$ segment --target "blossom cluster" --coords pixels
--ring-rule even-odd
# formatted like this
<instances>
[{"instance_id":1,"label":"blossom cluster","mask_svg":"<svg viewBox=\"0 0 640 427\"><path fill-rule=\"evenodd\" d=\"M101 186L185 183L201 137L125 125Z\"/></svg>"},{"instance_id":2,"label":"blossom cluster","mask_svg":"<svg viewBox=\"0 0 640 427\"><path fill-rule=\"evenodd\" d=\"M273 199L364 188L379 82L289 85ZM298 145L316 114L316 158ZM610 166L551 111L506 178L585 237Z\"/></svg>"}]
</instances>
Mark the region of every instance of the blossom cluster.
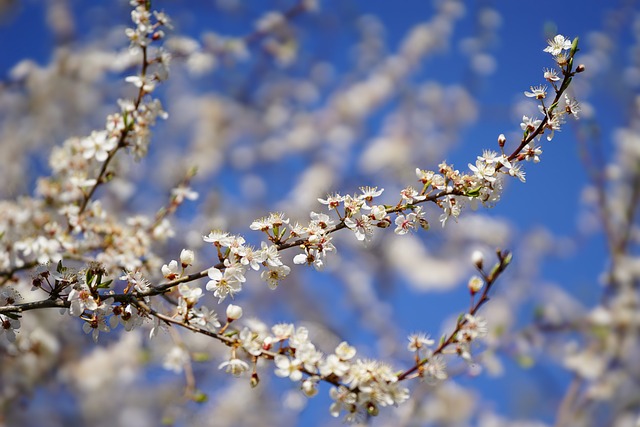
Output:
<instances>
[{"instance_id":1,"label":"blossom cluster","mask_svg":"<svg viewBox=\"0 0 640 427\"><path fill-rule=\"evenodd\" d=\"M68 138L61 146L53 148L49 161L52 177L38 179L36 191L38 198L21 200L17 208L24 212L14 216L8 223L17 221L25 226L7 228L13 230L22 230L23 235L16 235L13 231L2 236L14 242L0 254L0 263L4 270L37 263L59 262L64 256L100 250L95 259L105 264L112 271L123 268L133 270L142 267L141 259L151 252L149 248L151 239L163 240L172 235L168 220L155 223L142 216L130 216L125 225L105 210L100 200L91 200L98 187L114 178L116 174L111 162L118 150L127 149L138 159L146 154L150 140L150 129L158 118L168 118L159 100L149 97L155 88L155 83L167 79L168 55L161 50L151 50L150 43L163 38L162 28L170 25L168 18L162 14L149 12L144 2L133 1L132 18L136 28L126 29L132 47L142 62L140 74L126 78L139 89L135 99L118 99L119 111L108 115L104 129L93 131L88 136Z\"/></svg>"},{"instance_id":2,"label":"blossom cluster","mask_svg":"<svg viewBox=\"0 0 640 427\"><path fill-rule=\"evenodd\" d=\"M340 343L331 354L325 355L310 341L308 328L283 323L274 325L270 330L261 325L253 330L246 327L238 333L238 340L241 347L247 354L257 357L265 353L273 356L276 375L300 383L300 388L307 397L316 396L318 383L323 380L334 384L329 393L334 401L330 408L331 415L337 417L346 410L345 422L354 422L362 420L368 415L376 415L379 407L394 405L404 402L409 396L409 390L400 384L397 373L387 364L372 360L356 358L356 349L345 342ZM240 375L250 369L249 364L240 359L234 346L230 359L220 365L220 369L224 369L235 375Z\"/></svg>"},{"instance_id":3,"label":"blossom cluster","mask_svg":"<svg viewBox=\"0 0 640 427\"><path fill-rule=\"evenodd\" d=\"M271 289L275 289L281 279L287 276L290 271L290 267L284 265L280 258L280 254L274 245L269 245L265 242L261 242L261 248L257 249L245 244L245 239L240 236L236 236L220 231L213 231L208 235L203 237L204 241L210 243L218 249L219 258L224 261L220 268L212 267L207 272L209 279L205 289L215 292L214 293L221 303L227 296L232 296L241 291L242 285L246 280L245 274L248 268L256 271L263 267L267 268L261 272L262 279L267 282Z\"/></svg>"},{"instance_id":4,"label":"blossom cluster","mask_svg":"<svg viewBox=\"0 0 640 427\"><path fill-rule=\"evenodd\" d=\"M483 318L474 314L486 299L487 292L498 276L511 260L509 255L498 254L500 261L488 275L478 266L485 279L473 279L487 282L481 299L473 305L470 312L460 317L454 331L441 339L438 345L424 333L411 334L407 349L415 354L415 365L405 372L395 370L386 363L370 359L356 358L357 350L346 342L341 342L329 355L323 352L312 342L308 328L288 323L280 323L269 328L259 320L252 319L236 329L229 326L243 316L243 309L231 303L226 309L226 323L222 326L215 315L203 307L204 313L193 309L194 316L186 316L184 314L193 308L202 295L202 289L179 285L180 299L178 312L183 314L185 321L193 331L215 331L228 337L225 342L230 348L229 358L218 367L235 376L250 374L252 385L256 386L260 382L257 366L258 358L273 359L276 376L287 378L299 384L300 390L308 397L316 396L319 382L326 382L332 385L329 393L333 401L330 410L332 416L337 417L344 413L344 421L350 423L363 421L366 417L377 415L380 407L395 406L409 399L409 390L401 381L418 376L432 384L448 378L444 354L454 354L469 362L473 361L471 353L473 345L488 333L487 324ZM167 357L167 365L178 372L185 361L175 357L173 350Z\"/></svg>"}]
</instances>

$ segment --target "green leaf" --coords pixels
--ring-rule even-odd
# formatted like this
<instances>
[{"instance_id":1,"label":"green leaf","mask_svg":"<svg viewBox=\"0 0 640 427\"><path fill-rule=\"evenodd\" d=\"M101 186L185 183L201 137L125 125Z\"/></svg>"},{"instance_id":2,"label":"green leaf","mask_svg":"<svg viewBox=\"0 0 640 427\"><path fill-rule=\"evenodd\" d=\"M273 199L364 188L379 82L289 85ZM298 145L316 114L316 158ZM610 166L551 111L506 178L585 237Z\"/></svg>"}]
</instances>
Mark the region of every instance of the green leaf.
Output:
<instances>
[{"instance_id":1,"label":"green leaf","mask_svg":"<svg viewBox=\"0 0 640 427\"><path fill-rule=\"evenodd\" d=\"M94 277L93 273L90 268L86 270L85 281L88 286L91 286L91 283Z\"/></svg>"},{"instance_id":2,"label":"green leaf","mask_svg":"<svg viewBox=\"0 0 640 427\"><path fill-rule=\"evenodd\" d=\"M507 253L502 262L504 268L506 267L511 263L513 256L512 252L507 252Z\"/></svg>"},{"instance_id":3,"label":"green leaf","mask_svg":"<svg viewBox=\"0 0 640 427\"><path fill-rule=\"evenodd\" d=\"M98 283L97 288L104 289L109 287L113 281L113 279L111 279L107 281L99 284Z\"/></svg>"},{"instance_id":4,"label":"green leaf","mask_svg":"<svg viewBox=\"0 0 640 427\"><path fill-rule=\"evenodd\" d=\"M478 197L480 194L481 186L478 187L473 189L471 189L466 192L466 196L471 197Z\"/></svg>"},{"instance_id":5,"label":"green leaf","mask_svg":"<svg viewBox=\"0 0 640 427\"><path fill-rule=\"evenodd\" d=\"M194 362L206 362L211 360L211 358L209 354L204 352L195 352L193 353L192 354L192 358Z\"/></svg>"},{"instance_id":6,"label":"green leaf","mask_svg":"<svg viewBox=\"0 0 640 427\"><path fill-rule=\"evenodd\" d=\"M570 51L570 56L573 57L578 50L579 37L577 37L572 41L572 45Z\"/></svg>"},{"instance_id":7,"label":"green leaf","mask_svg":"<svg viewBox=\"0 0 640 427\"><path fill-rule=\"evenodd\" d=\"M204 403L208 401L208 395L203 392L199 390L196 390L193 394L191 398L194 402L200 403Z\"/></svg>"}]
</instances>

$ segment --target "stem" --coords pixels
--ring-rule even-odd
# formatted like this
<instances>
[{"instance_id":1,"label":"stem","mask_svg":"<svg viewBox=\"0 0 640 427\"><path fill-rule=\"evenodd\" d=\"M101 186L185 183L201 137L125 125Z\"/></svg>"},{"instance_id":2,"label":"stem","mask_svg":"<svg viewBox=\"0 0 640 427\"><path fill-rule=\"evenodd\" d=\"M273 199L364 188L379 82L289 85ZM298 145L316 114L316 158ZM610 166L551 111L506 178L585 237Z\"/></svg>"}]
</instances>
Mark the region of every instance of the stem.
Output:
<instances>
[{"instance_id":1,"label":"stem","mask_svg":"<svg viewBox=\"0 0 640 427\"><path fill-rule=\"evenodd\" d=\"M422 360L398 376L398 381L404 380L417 371L422 366L428 363L433 356L440 354L450 345L454 343L458 334L467 321L463 316L458 321L454 330L446 339L440 343L431 356ZM487 282L480 297L477 302L473 305L467 314L474 316L485 303L489 301L488 294L492 286L500 275L506 268L509 264L508 255L505 256L498 252L499 259L499 263L497 266L487 278Z\"/></svg>"}]
</instances>

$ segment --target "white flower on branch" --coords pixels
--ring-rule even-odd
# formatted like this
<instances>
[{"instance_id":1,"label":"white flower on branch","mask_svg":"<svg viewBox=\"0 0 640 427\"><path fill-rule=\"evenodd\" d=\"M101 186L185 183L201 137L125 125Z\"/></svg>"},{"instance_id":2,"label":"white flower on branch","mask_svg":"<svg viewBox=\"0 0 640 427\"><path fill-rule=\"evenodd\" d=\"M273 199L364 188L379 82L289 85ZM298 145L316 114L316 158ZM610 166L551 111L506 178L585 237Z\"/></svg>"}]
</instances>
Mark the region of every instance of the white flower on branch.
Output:
<instances>
[{"instance_id":1,"label":"white flower on branch","mask_svg":"<svg viewBox=\"0 0 640 427\"><path fill-rule=\"evenodd\" d=\"M356 348L350 345L346 341L342 341L335 349L335 354L342 360L349 360L356 356Z\"/></svg>"},{"instance_id":2,"label":"white flower on branch","mask_svg":"<svg viewBox=\"0 0 640 427\"><path fill-rule=\"evenodd\" d=\"M261 242L261 249L264 255L265 260L268 266L273 267L277 267L283 265L283 264L280 258L280 253L275 245L270 246L265 242Z\"/></svg>"},{"instance_id":3,"label":"white flower on branch","mask_svg":"<svg viewBox=\"0 0 640 427\"><path fill-rule=\"evenodd\" d=\"M255 333L246 326L239 334L238 336L243 349L248 353L254 356L259 356L262 352L263 343L259 334Z\"/></svg>"},{"instance_id":4,"label":"white flower on branch","mask_svg":"<svg viewBox=\"0 0 640 427\"><path fill-rule=\"evenodd\" d=\"M410 204L414 203L419 202L425 199L425 196L419 194L417 190L410 186L404 188L400 193L404 203Z\"/></svg>"},{"instance_id":5,"label":"white flower on branch","mask_svg":"<svg viewBox=\"0 0 640 427\"><path fill-rule=\"evenodd\" d=\"M70 314L73 316L78 317L82 315L85 310L95 311L99 306L93 297L91 291L87 285L83 283L81 283L74 286L67 298L70 304Z\"/></svg>"},{"instance_id":6,"label":"white flower on branch","mask_svg":"<svg viewBox=\"0 0 640 427\"><path fill-rule=\"evenodd\" d=\"M538 119L529 118L529 117L523 115L522 122L520 126L523 131L531 132L535 130L540 125L542 121Z\"/></svg>"},{"instance_id":7,"label":"white flower on branch","mask_svg":"<svg viewBox=\"0 0 640 427\"><path fill-rule=\"evenodd\" d=\"M16 338L16 330L20 328L20 320L18 319L3 315L0 315L0 336L4 334L10 342L15 342Z\"/></svg>"},{"instance_id":8,"label":"white flower on branch","mask_svg":"<svg viewBox=\"0 0 640 427\"><path fill-rule=\"evenodd\" d=\"M195 259L195 255L193 251L191 250L186 249L182 249L181 253L180 254L180 259L181 265L183 269L193 264Z\"/></svg>"},{"instance_id":9,"label":"white flower on branch","mask_svg":"<svg viewBox=\"0 0 640 427\"><path fill-rule=\"evenodd\" d=\"M90 317L85 322L82 327L83 331L87 334L91 334L94 342L98 341L100 331L101 332L110 332L110 328L107 322L107 316L112 313L111 304L112 300L110 299L100 304Z\"/></svg>"},{"instance_id":10,"label":"white flower on branch","mask_svg":"<svg viewBox=\"0 0 640 427\"><path fill-rule=\"evenodd\" d=\"M244 361L235 357L233 357L226 361L220 364L218 368L223 369L227 372L235 376L240 376L245 372L249 370L249 365Z\"/></svg>"},{"instance_id":11,"label":"white flower on branch","mask_svg":"<svg viewBox=\"0 0 640 427\"><path fill-rule=\"evenodd\" d=\"M274 342L279 342L284 341L288 339L292 336L295 331L294 325L289 323L280 323L272 326L271 330L274 336Z\"/></svg>"},{"instance_id":12,"label":"white flower on branch","mask_svg":"<svg viewBox=\"0 0 640 427\"><path fill-rule=\"evenodd\" d=\"M331 354L326 357L319 367L319 371L320 375L324 376L335 375L341 377L346 374L349 368L349 364L344 362L335 354Z\"/></svg>"},{"instance_id":13,"label":"white flower on branch","mask_svg":"<svg viewBox=\"0 0 640 427\"><path fill-rule=\"evenodd\" d=\"M242 267L229 265L225 268L224 273L215 267L209 268L208 273L209 281L206 285L206 289L214 292L214 296L219 297L219 302L223 301L228 295L232 297L242 289L242 284L244 276L239 273Z\"/></svg>"},{"instance_id":14,"label":"white flower on branch","mask_svg":"<svg viewBox=\"0 0 640 427\"><path fill-rule=\"evenodd\" d=\"M366 243L370 241L373 235L373 228L370 217L367 215L362 215L358 218L349 217L344 220L345 225L354 232L355 236L358 241L362 241Z\"/></svg>"},{"instance_id":15,"label":"white flower on branch","mask_svg":"<svg viewBox=\"0 0 640 427\"><path fill-rule=\"evenodd\" d=\"M566 38L562 35L558 34L552 39L547 41L549 45L544 50L544 52L547 52L554 56L559 55L563 50L567 50L571 48L572 43L570 39Z\"/></svg>"},{"instance_id":16,"label":"white flower on branch","mask_svg":"<svg viewBox=\"0 0 640 427\"><path fill-rule=\"evenodd\" d=\"M211 243L215 246L222 247L227 247L231 244L232 238L229 233L219 230L215 230L210 232L208 236L203 236L203 240L206 242Z\"/></svg>"},{"instance_id":17,"label":"white flower on branch","mask_svg":"<svg viewBox=\"0 0 640 427\"><path fill-rule=\"evenodd\" d=\"M546 99L547 87L542 85L538 85L540 86L530 86L531 92L527 91L524 92L525 96L530 98L541 99Z\"/></svg>"},{"instance_id":18,"label":"white flower on branch","mask_svg":"<svg viewBox=\"0 0 640 427\"><path fill-rule=\"evenodd\" d=\"M400 214L395 220L396 228L394 231L396 234L401 235L407 234L409 231L413 231L417 229L416 218L417 216L415 212L412 212L406 215Z\"/></svg>"},{"instance_id":19,"label":"white flower on branch","mask_svg":"<svg viewBox=\"0 0 640 427\"><path fill-rule=\"evenodd\" d=\"M84 138L81 142L81 144L84 150L83 155L86 159L95 158L98 162L103 162L107 159L109 152L115 148L117 144L117 139L111 136L105 131L93 131L89 137Z\"/></svg>"},{"instance_id":20,"label":"white flower on branch","mask_svg":"<svg viewBox=\"0 0 640 427\"><path fill-rule=\"evenodd\" d=\"M273 266L269 265L266 270L261 273L261 278L266 281L270 289L276 289L278 285L282 279L289 275L291 268L285 265L281 265Z\"/></svg>"},{"instance_id":21,"label":"white flower on branch","mask_svg":"<svg viewBox=\"0 0 640 427\"><path fill-rule=\"evenodd\" d=\"M290 360L289 357L281 355L277 355L274 360L276 367L275 374L280 377L289 378L293 381L298 381L302 379L302 362L297 359Z\"/></svg>"},{"instance_id":22,"label":"white flower on branch","mask_svg":"<svg viewBox=\"0 0 640 427\"><path fill-rule=\"evenodd\" d=\"M260 269L261 265L266 259L267 256L265 252L261 250L257 251L249 246L240 247L236 253L240 258L240 263L245 266L249 266L252 270L256 271Z\"/></svg>"},{"instance_id":23,"label":"white flower on branch","mask_svg":"<svg viewBox=\"0 0 640 427\"><path fill-rule=\"evenodd\" d=\"M539 156L542 154L542 150L533 142L532 142L524 146L523 152L525 155L525 160L529 161L533 161L533 163L538 163L540 160Z\"/></svg>"},{"instance_id":24,"label":"white flower on branch","mask_svg":"<svg viewBox=\"0 0 640 427\"><path fill-rule=\"evenodd\" d=\"M556 82L560 80L560 78L556 69L552 69L546 68L545 67L543 77L544 75L544 79L550 82Z\"/></svg>"},{"instance_id":25,"label":"white flower on branch","mask_svg":"<svg viewBox=\"0 0 640 427\"><path fill-rule=\"evenodd\" d=\"M173 280L180 276L181 274L178 264L177 260L172 260L168 265L164 264L161 269L161 271L164 277L168 280Z\"/></svg>"},{"instance_id":26,"label":"white flower on branch","mask_svg":"<svg viewBox=\"0 0 640 427\"><path fill-rule=\"evenodd\" d=\"M213 331L220 327L221 325L217 315L214 310L210 310L207 306L201 306L203 307L198 307L191 310L191 316L188 323L206 330Z\"/></svg>"},{"instance_id":27,"label":"white flower on branch","mask_svg":"<svg viewBox=\"0 0 640 427\"><path fill-rule=\"evenodd\" d=\"M418 334L413 334L408 337L409 343L407 346L407 349L412 352L418 351L418 350L432 346L436 342L427 335L423 333L416 333Z\"/></svg>"},{"instance_id":28,"label":"white flower on branch","mask_svg":"<svg viewBox=\"0 0 640 427\"><path fill-rule=\"evenodd\" d=\"M496 170L494 166L490 163L477 159L475 166L469 163L468 166L477 178L491 182L495 182L496 178L495 173L496 175Z\"/></svg>"}]
</instances>

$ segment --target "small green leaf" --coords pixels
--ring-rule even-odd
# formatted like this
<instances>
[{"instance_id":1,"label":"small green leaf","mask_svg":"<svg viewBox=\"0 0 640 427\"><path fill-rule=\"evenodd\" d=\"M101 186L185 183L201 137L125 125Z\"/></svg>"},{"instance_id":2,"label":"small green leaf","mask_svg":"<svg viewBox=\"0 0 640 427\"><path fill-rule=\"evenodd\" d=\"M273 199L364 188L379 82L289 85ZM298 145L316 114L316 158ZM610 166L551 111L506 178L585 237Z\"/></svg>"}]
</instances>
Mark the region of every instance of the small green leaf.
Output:
<instances>
[{"instance_id":1,"label":"small green leaf","mask_svg":"<svg viewBox=\"0 0 640 427\"><path fill-rule=\"evenodd\" d=\"M478 197L480 194L481 186L478 187L473 189L471 189L466 192L466 196L471 197Z\"/></svg>"},{"instance_id":2,"label":"small green leaf","mask_svg":"<svg viewBox=\"0 0 640 427\"><path fill-rule=\"evenodd\" d=\"M206 362L211 360L211 358L209 354L204 352L195 352L193 353L192 354L192 358L194 362Z\"/></svg>"},{"instance_id":3,"label":"small green leaf","mask_svg":"<svg viewBox=\"0 0 640 427\"><path fill-rule=\"evenodd\" d=\"M90 286L94 276L90 268L86 270L85 279L85 283L89 286Z\"/></svg>"},{"instance_id":4,"label":"small green leaf","mask_svg":"<svg viewBox=\"0 0 640 427\"><path fill-rule=\"evenodd\" d=\"M99 284L98 283L97 288L102 289L109 288L109 287L113 281L113 279L111 279L107 281Z\"/></svg>"},{"instance_id":5,"label":"small green leaf","mask_svg":"<svg viewBox=\"0 0 640 427\"><path fill-rule=\"evenodd\" d=\"M503 266L503 268L508 266L511 263L513 256L512 252L507 252L502 262Z\"/></svg>"},{"instance_id":6,"label":"small green leaf","mask_svg":"<svg viewBox=\"0 0 640 427\"><path fill-rule=\"evenodd\" d=\"M208 401L208 395L203 392L199 390L196 390L193 394L191 398L194 402L200 403L204 403Z\"/></svg>"},{"instance_id":7,"label":"small green leaf","mask_svg":"<svg viewBox=\"0 0 640 427\"><path fill-rule=\"evenodd\" d=\"M579 37L575 37L572 43L572 45L570 51L570 56L573 57L578 50Z\"/></svg>"}]
</instances>

